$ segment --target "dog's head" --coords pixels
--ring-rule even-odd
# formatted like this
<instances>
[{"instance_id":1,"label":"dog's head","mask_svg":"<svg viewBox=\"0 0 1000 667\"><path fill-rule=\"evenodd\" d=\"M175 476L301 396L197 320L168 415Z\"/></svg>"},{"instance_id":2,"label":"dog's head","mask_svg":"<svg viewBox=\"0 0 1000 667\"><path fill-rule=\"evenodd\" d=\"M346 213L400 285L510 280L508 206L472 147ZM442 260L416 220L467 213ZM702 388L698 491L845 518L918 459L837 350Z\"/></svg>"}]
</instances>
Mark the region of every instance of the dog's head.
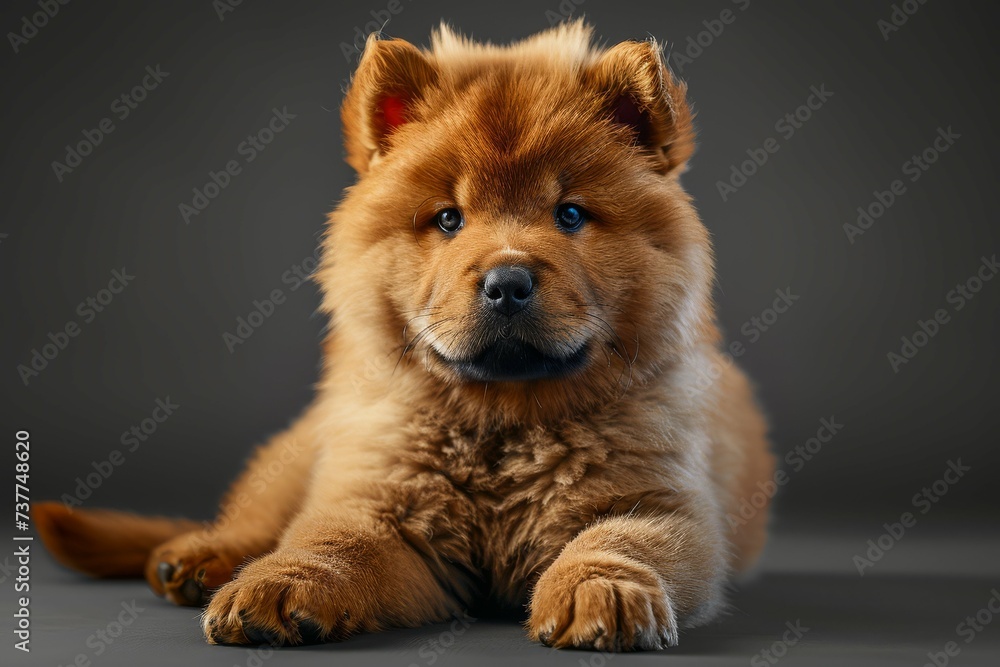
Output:
<instances>
[{"instance_id":1,"label":"dog's head","mask_svg":"<svg viewBox=\"0 0 1000 667\"><path fill-rule=\"evenodd\" d=\"M643 382L697 339L710 321L711 256L708 237L677 180L693 150L693 133L683 85L670 75L654 42L626 42L605 50L592 47L589 28L575 21L506 48L472 43L443 28L433 36L431 50L420 50L405 41L370 38L342 109L348 160L360 176L332 217L325 262L320 275L328 307L352 349L394 356L392 374L417 372L455 403L501 414L508 419L548 418L613 398L634 382Z\"/></svg>"}]
</instances>

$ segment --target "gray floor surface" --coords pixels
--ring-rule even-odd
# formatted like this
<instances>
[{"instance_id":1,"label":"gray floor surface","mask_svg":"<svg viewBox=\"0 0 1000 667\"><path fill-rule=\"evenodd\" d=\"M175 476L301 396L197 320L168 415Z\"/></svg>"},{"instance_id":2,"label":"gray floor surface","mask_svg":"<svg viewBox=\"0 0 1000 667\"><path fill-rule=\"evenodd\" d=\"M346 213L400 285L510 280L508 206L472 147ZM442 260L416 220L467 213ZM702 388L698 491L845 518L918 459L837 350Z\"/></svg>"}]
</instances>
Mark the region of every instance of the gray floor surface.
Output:
<instances>
[{"instance_id":1,"label":"gray floor surface","mask_svg":"<svg viewBox=\"0 0 1000 667\"><path fill-rule=\"evenodd\" d=\"M16 609L15 573L0 574L0 601L6 626L0 664L101 666L196 665L251 667L290 665L383 665L405 667L440 665L569 665L585 667L624 666L631 664L682 665L926 665L986 665L1000 665L1000 621L988 607L1000 608L1000 535L977 530L928 532L903 538L861 577L851 559L868 549L864 535L785 529L774 536L754 577L734 585L729 614L709 626L684 632L678 648L660 652L610 655L577 651L554 651L528 641L516 619L480 618L458 633L447 624L357 637L340 644L287 649L216 647L205 644L197 624L198 610L176 607L154 597L140 581L94 582L58 567L35 542L31 563L31 619L30 654L13 649L12 617ZM123 605L135 605L135 619L107 644L94 633L109 626L123 612ZM794 644L781 644L789 624L800 626L802 635ZM943 653L950 642L955 642L952 657Z\"/></svg>"}]
</instances>

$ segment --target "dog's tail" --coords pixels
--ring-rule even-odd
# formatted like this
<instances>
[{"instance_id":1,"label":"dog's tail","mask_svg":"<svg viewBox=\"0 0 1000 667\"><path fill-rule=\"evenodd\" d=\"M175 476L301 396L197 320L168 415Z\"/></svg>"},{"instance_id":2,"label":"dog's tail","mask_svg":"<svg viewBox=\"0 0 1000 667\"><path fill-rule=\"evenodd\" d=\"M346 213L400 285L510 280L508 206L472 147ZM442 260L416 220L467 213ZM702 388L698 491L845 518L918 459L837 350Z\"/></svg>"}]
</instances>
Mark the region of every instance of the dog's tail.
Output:
<instances>
[{"instance_id":1,"label":"dog's tail","mask_svg":"<svg viewBox=\"0 0 1000 667\"><path fill-rule=\"evenodd\" d=\"M153 549L175 536L201 528L202 524L194 521L161 517L145 517L129 513L102 509L83 510L71 508L59 502L32 503L32 517L43 542L56 560L68 567L95 577L140 578L144 576L146 562Z\"/></svg>"}]
</instances>

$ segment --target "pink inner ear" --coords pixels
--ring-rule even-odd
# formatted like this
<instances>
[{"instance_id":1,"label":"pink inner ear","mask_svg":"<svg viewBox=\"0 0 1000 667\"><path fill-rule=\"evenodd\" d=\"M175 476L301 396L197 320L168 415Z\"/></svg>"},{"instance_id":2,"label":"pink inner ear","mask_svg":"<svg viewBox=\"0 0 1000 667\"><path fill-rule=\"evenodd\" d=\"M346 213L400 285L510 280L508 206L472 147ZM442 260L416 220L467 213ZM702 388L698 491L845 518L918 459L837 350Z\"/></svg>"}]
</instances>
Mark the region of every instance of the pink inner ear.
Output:
<instances>
[{"instance_id":1,"label":"pink inner ear","mask_svg":"<svg viewBox=\"0 0 1000 667\"><path fill-rule=\"evenodd\" d=\"M613 120L632 129L640 143L646 143L649 138L649 124L648 117L639 106L632 96L625 94L618 98L613 108Z\"/></svg>"},{"instance_id":2,"label":"pink inner ear","mask_svg":"<svg viewBox=\"0 0 1000 667\"><path fill-rule=\"evenodd\" d=\"M628 95L623 95L617 100L614 110L614 120L619 123L638 129L642 121L642 116L641 112L633 98Z\"/></svg>"},{"instance_id":3,"label":"pink inner ear","mask_svg":"<svg viewBox=\"0 0 1000 667\"><path fill-rule=\"evenodd\" d=\"M387 132L391 132L406 122L405 112L406 110L406 101L404 97L400 96L390 96L383 99L381 104L383 116Z\"/></svg>"}]
</instances>

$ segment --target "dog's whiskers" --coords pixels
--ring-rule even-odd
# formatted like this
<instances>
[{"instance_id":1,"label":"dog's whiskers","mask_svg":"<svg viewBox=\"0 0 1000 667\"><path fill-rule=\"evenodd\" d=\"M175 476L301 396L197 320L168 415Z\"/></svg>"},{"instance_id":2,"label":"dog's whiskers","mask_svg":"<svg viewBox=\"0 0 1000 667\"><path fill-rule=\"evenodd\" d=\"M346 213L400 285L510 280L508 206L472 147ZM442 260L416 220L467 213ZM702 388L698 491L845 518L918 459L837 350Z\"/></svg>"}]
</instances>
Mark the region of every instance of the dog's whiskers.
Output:
<instances>
[{"instance_id":1,"label":"dog's whiskers","mask_svg":"<svg viewBox=\"0 0 1000 667\"><path fill-rule=\"evenodd\" d=\"M603 318L591 312L586 312L575 317L585 320L582 327L593 332L600 332L609 344L610 351L622 360L624 366L620 375L615 381L616 386L620 387L627 371L628 376L621 391L621 395L627 392L631 386L633 379L634 364L637 359L638 349L638 338L636 334L636 353L630 356L626 356L627 347L615 328ZM610 356L608 356L608 365L610 369ZM599 304L587 304L595 307Z\"/></svg>"},{"instance_id":2,"label":"dog's whiskers","mask_svg":"<svg viewBox=\"0 0 1000 667\"><path fill-rule=\"evenodd\" d=\"M453 317L448 317L428 325L418 331L410 341L405 342L405 327L404 330L404 345L391 374L390 378L394 377L395 372L406 355L415 349L419 342L440 327L454 319Z\"/></svg>"}]
</instances>

